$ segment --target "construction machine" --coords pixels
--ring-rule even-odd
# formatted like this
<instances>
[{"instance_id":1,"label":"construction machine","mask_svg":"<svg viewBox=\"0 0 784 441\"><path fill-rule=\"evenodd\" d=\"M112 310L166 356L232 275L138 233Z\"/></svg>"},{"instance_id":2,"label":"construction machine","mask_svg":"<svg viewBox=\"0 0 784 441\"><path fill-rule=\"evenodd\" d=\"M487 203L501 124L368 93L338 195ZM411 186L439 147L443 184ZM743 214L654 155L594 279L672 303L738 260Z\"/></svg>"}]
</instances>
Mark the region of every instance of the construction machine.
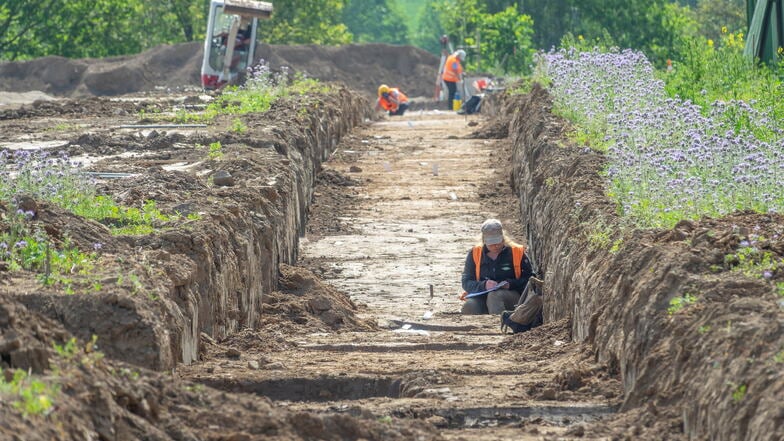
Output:
<instances>
[{"instance_id":1,"label":"construction machine","mask_svg":"<svg viewBox=\"0 0 784 441\"><path fill-rule=\"evenodd\" d=\"M247 0L211 0L210 4L207 31L205 35L204 53L201 71L201 80L203 88L212 90L220 88L228 84L235 84L243 71L253 63L257 40L258 20L270 18L273 10L273 4L266 2Z\"/></svg>"}]
</instances>

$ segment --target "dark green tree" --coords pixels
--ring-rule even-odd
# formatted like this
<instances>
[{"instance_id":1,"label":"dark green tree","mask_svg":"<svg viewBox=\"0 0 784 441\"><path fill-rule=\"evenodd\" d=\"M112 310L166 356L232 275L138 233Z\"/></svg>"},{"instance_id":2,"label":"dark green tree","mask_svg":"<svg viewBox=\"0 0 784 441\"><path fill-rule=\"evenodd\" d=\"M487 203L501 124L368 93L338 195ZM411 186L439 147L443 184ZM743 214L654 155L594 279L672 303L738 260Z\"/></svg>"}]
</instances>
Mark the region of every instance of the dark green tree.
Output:
<instances>
[{"instance_id":1,"label":"dark green tree","mask_svg":"<svg viewBox=\"0 0 784 441\"><path fill-rule=\"evenodd\" d=\"M496 71L518 73L530 73L530 68L535 50L532 42L533 22L530 16L517 13L516 8L513 4L504 10L494 14L483 14L477 34L480 38L474 42L479 48L479 69L487 71Z\"/></svg>"},{"instance_id":2,"label":"dark green tree","mask_svg":"<svg viewBox=\"0 0 784 441\"><path fill-rule=\"evenodd\" d=\"M700 34L715 41L719 41L723 30L734 33L742 31L744 35L748 32L747 25L746 0L700 0L695 11L695 18L700 27Z\"/></svg>"},{"instance_id":3,"label":"dark green tree","mask_svg":"<svg viewBox=\"0 0 784 441\"><path fill-rule=\"evenodd\" d=\"M265 42L280 44L315 44L334 45L347 43L351 42L352 37L346 25L341 22L343 5L343 0L275 0L272 18L261 23L259 33Z\"/></svg>"},{"instance_id":4,"label":"dark green tree","mask_svg":"<svg viewBox=\"0 0 784 441\"><path fill-rule=\"evenodd\" d=\"M434 4L434 8L446 32L454 43L455 48L464 48L469 56L465 66L469 69L493 72L527 73L531 63L534 50L531 38L533 33L533 23L530 16L518 13L514 4L497 13L488 13L483 2L479 0L443 0Z\"/></svg>"},{"instance_id":5,"label":"dark green tree","mask_svg":"<svg viewBox=\"0 0 784 441\"><path fill-rule=\"evenodd\" d=\"M63 4L63 0L10 0L0 3L0 59L13 60L26 57L29 53L35 55L42 54L45 50L41 46L40 39L35 37L36 31L45 31L47 21L57 13Z\"/></svg>"},{"instance_id":6,"label":"dark green tree","mask_svg":"<svg viewBox=\"0 0 784 441\"><path fill-rule=\"evenodd\" d=\"M578 16L578 8L573 0L550 0L546 1L534 0L518 0L518 11L523 14L529 15L533 20L534 26L533 43L535 47L547 50L558 45L562 37L569 32L576 33L576 28L575 24Z\"/></svg>"},{"instance_id":7,"label":"dark green tree","mask_svg":"<svg viewBox=\"0 0 784 441\"><path fill-rule=\"evenodd\" d=\"M342 20L352 34L354 42L362 43L367 42L380 42L396 44L405 44L409 43L408 31L403 14L398 9L394 3L387 0L347 0L342 15Z\"/></svg>"},{"instance_id":8,"label":"dark green tree","mask_svg":"<svg viewBox=\"0 0 784 441\"><path fill-rule=\"evenodd\" d=\"M434 54L440 55L441 51L440 37L445 33L440 17L432 2L428 2L422 11L418 20L419 24L418 28L411 37L412 44L428 51Z\"/></svg>"},{"instance_id":9,"label":"dark green tree","mask_svg":"<svg viewBox=\"0 0 784 441\"><path fill-rule=\"evenodd\" d=\"M191 0L171 0L167 2L148 2L144 0L8 0L0 5L0 52L0 58L10 60L55 55L77 58L86 57L101 57L136 53L159 44L174 43L201 38L206 28L206 5L196 6Z\"/></svg>"}]
</instances>

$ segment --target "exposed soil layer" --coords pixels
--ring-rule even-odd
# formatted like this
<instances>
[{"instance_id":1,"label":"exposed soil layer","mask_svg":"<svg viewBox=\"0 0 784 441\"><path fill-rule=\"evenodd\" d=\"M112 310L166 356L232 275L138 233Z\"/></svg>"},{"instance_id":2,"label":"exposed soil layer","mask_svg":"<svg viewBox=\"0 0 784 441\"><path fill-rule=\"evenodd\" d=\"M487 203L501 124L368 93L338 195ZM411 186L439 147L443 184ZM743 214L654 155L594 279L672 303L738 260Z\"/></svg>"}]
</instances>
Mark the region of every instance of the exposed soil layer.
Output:
<instances>
[{"instance_id":1,"label":"exposed soil layer","mask_svg":"<svg viewBox=\"0 0 784 441\"><path fill-rule=\"evenodd\" d=\"M19 92L38 91L55 97L115 96L156 91L195 92L201 87L200 74L203 55L203 43L192 42L173 45L164 45L153 48L138 55L98 59L69 59L61 57L46 57L24 62L0 62L0 75L4 80L0 87L0 91ZM379 44L349 45L330 47L311 45L276 45L262 44L257 48L256 60L266 62L272 70L278 71L283 67L326 82L341 82L366 95L374 96L379 85L384 83L403 89L410 97L433 97L439 57L414 47ZM13 101L11 97L0 97L0 107ZM47 96L27 97L45 99Z\"/></svg>"},{"instance_id":2,"label":"exposed soil layer","mask_svg":"<svg viewBox=\"0 0 784 441\"><path fill-rule=\"evenodd\" d=\"M570 319L573 339L592 344L599 360L620 371L625 386L624 410L645 407L655 415L680 415L683 432L689 438L730 439L777 439L784 433L782 360L784 312L781 289L784 272L781 264L784 253L784 216L736 213L724 218L680 222L672 230L648 231L621 228L613 205L606 199L600 172L604 161L601 155L584 148L562 148L565 126L549 112L550 104L546 92L536 86L531 94L506 103L516 110L510 130L514 145L514 181L520 197L536 260L541 264L550 300L545 306L545 320ZM649 419L650 435L654 440L661 427ZM602 246L590 239L603 232L609 236Z\"/></svg>"},{"instance_id":3,"label":"exposed soil layer","mask_svg":"<svg viewBox=\"0 0 784 441\"><path fill-rule=\"evenodd\" d=\"M29 115L24 118L7 120L0 141L12 149L48 146L86 164L98 179L99 193L109 194L122 206L142 208L151 199L158 210L174 219L156 224L157 234L128 236L111 234L112 220L85 221L45 202L30 201L24 209L35 213L29 228L42 228L60 245L66 238L81 250L99 249L96 268L88 276L43 288L35 283L35 274L17 273L7 276L14 281L7 291L27 294L22 299L28 306L61 320L68 329L83 340L96 333L103 341L103 350L110 356L153 369L167 369L197 359L200 332L220 339L244 327L257 327L262 307L261 296L277 286L278 264L295 260L299 232L303 229L317 169L340 138L366 115L367 102L349 90L337 89L332 96L304 97L278 103L262 116L243 116L243 132L228 132L229 118L200 127L160 131L144 128L136 115L109 117L64 114L56 119ZM207 145L221 144L220 156L209 155ZM4 217L9 223L17 207L6 205ZM325 108L321 103L329 98L341 104ZM91 294L80 296L58 296L61 291ZM86 108L97 101L91 99L74 106ZM300 106L320 109L305 113L296 111Z\"/></svg>"},{"instance_id":4,"label":"exposed soil layer","mask_svg":"<svg viewBox=\"0 0 784 441\"><path fill-rule=\"evenodd\" d=\"M0 363L6 384L29 372L49 387L37 393L55 403L46 413L31 412L18 390L0 387L0 433L3 439L102 439L247 440L364 439L477 440L481 439L776 440L784 438L784 306L780 294L784 273L780 264L759 266L784 259L784 217L748 213L681 223L671 230L647 231L622 228L602 182L603 155L568 143L566 123L551 114L548 93L536 86L529 95L488 99L483 116L424 111L372 122L367 98L346 89L279 102L267 114L240 116L244 130L232 130L236 117L223 117L202 127L137 127L163 121L181 109L199 110L201 93L183 89L37 103L0 114L0 149L64 151L95 173L98 191L131 208L151 200L173 219L156 222L150 235L112 234L112 219L87 220L27 195L0 202L0 231L14 229L17 209L33 213L24 223L45 233L55 247L68 243L97 256L92 270L42 285L40 273L0 265ZM526 242L545 284L545 325L517 336L500 334L498 317L458 315L459 275L468 249L474 244L478 225L487 217L499 217L513 237ZM143 63L130 58L114 60L124 73ZM306 62L316 47L291 49ZM220 142L219 156L206 146ZM608 241L590 240L603 232ZM330 60L342 59L328 48Z\"/></svg>"}]
</instances>

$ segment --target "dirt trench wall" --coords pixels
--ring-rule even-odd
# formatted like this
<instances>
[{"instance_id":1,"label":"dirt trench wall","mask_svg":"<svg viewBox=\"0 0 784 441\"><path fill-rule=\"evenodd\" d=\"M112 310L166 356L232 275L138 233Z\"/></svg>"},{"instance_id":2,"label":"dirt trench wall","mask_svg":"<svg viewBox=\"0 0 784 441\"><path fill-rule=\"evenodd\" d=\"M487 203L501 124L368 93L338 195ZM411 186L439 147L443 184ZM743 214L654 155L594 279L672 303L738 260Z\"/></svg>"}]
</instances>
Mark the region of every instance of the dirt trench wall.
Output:
<instances>
[{"instance_id":1,"label":"dirt trench wall","mask_svg":"<svg viewBox=\"0 0 784 441\"><path fill-rule=\"evenodd\" d=\"M116 182L112 194L130 207L152 198L164 210L199 214L200 218L185 225L146 236L124 236L119 239L89 237L88 243L102 242L106 253L135 263L142 286L117 289L115 280L108 279L104 286L117 292L107 294L95 293L68 296L43 292L20 296L26 306L61 322L71 332L84 341L97 334L101 350L110 357L152 369L169 370L179 363L190 363L198 358L201 333L219 340L242 328L260 325L262 297L277 288L280 263L293 264L297 258L299 237L303 234L317 174L323 161L327 160L342 137L369 115L370 107L366 99L344 88L319 97L304 97L298 102L278 103L267 114L243 116L244 131L240 134L219 128L231 126L232 120L214 122L216 129L185 149L192 152L219 140L225 153L219 160L199 161L202 165L191 173L153 169L127 182ZM212 178L218 172L229 173L234 185L213 185Z\"/></svg>"},{"instance_id":2,"label":"dirt trench wall","mask_svg":"<svg viewBox=\"0 0 784 441\"><path fill-rule=\"evenodd\" d=\"M775 440L784 435L784 413L780 401L784 393L780 356L784 343L784 315L773 285L765 280L745 277L725 266L725 256L734 252L752 230L762 228L761 236L776 238L784 220L780 215L733 214L729 219L679 223L674 229L654 231L622 230L613 205L605 196L605 186L599 174L605 162L603 155L567 143L564 122L551 114L551 103L547 92L536 85L530 95L503 99L488 108L513 115L509 131L514 144L512 180L521 202L521 221L527 228L527 237L533 257L546 281L545 321L571 318L573 340L592 344L597 358L621 374L625 390L624 410L647 405L648 413L655 415L659 408L675 406L677 414L682 415L684 432L689 438L721 440ZM682 310L670 311L671 299L691 294L698 300ZM781 240L767 245L774 253L782 252Z\"/></svg>"},{"instance_id":3,"label":"dirt trench wall","mask_svg":"<svg viewBox=\"0 0 784 441\"><path fill-rule=\"evenodd\" d=\"M197 359L200 331L220 340L242 327L254 327L260 324L262 296L276 288L280 263L296 262L299 237L303 233L316 175L322 162L333 152L340 138L362 121L368 103L344 89L331 105L322 104L309 109L307 118L302 121L278 121L273 125L261 119L248 125L255 125L255 135L266 154L261 157L256 153L228 164L224 169L237 179L240 188L229 187L217 192L224 202L219 204L223 214L213 214L207 230L184 236L179 232L173 237L165 235L152 248L172 249L187 257L189 272L172 277L173 296L186 323L177 339L181 346L174 345L175 359L187 363Z\"/></svg>"}]
</instances>

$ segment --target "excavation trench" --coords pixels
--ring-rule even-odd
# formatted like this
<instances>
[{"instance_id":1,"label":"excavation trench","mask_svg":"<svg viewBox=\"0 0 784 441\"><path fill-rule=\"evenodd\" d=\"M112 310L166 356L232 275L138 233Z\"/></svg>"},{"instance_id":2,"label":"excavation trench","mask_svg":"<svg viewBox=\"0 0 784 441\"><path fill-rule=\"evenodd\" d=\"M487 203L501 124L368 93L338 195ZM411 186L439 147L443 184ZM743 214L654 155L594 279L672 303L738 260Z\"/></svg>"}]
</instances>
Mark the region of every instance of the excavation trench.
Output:
<instances>
[{"instance_id":1,"label":"excavation trench","mask_svg":"<svg viewBox=\"0 0 784 441\"><path fill-rule=\"evenodd\" d=\"M531 94L487 105L497 118L509 120L509 142L472 135L475 120L436 112L413 113L405 118L391 119L361 128L345 138L323 168L356 187L348 200L315 197L311 215L318 226L309 230L300 247L300 263L359 304L358 317L378 323L379 333L344 333L326 337L310 334L297 344L297 358L280 357L297 376L335 374L358 378L362 373L390 379L413 375L425 394L354 399L372 415L413 415L398 409L407 408L453 436L465 427L482 428L468 437L502 437L512 427L526 426L526 434L589 434L626 433L630 426L638 439L660 439L663 430L673 436L774 439L781 423L775 401L783 386L774 354L782 346L781 311L771 286L754 280L740 280L731 268L715 269L749 231L757 231L780 218L740 214L727 220L681 223L671 231L617 230L618 249L587 247L588 238L601 226L620 224L601 177L605 157L585 148L564 148L566 126L551 114L548 94L536 86ZM546 284L545 327L512 339L499 335L495 317L469 317L458 315L459 272L482 219L500 217L513 235L526 240ZM710 307L668 314L670 299L696 289ZM741 321L743 333L735 337L704 331ZM530 409L548 409L553 400L564 416L530 417ZM499 409L522 409L509 420L498 418L476 423ZM729 354L745 354L768 361L739 366ZM755 395L737 399L737 384L755 385ZM619 407L617 380L623 381L623 415L613 415ZM303 401L291 408L324 411L315 402ZM765 237L779 237L775 225Z\"/></svg>"},{"instance_id":2,"label":"excavation trench","mask_svg":"<svg viewBox=\"0 0 784 441\"><path fill-rule=\"evenodd\" d=\"M263 350L269 345L229 339L208 349L202 362L179 369L184 377L221 390L262 395L291 410L324 413L340 411L377 420L391 417L426 427L436 426L445 438L462 437L469 439L503 438L516 431L524 439L536 439L539 433L557 435L616 413L620 384L611 376L578 380L574 385L561 384L558 375L567 370L588 371L599 369L570 338L563 322L542 328L540 336L529 336L530 347L517 351L501 347L514 339L501 333L497 316L460 316L460 275L467 251L476 242L478 225L488 216L503 219L511 235L524 238L519 216L520 208L509 182L511 148L507 140L470 137L485 121L477 115L468 118L440 111L414 111L401 118L391 118L358 127L342 139L328 161L323 163L304 236L300 242L298 265L352 299L356 316L374 328L359 330L350 325L329 333L311 320L301 322L290 335L276 335L291 345L284 350ZM283 276L294 290L282 289L290 299L324 290L317 285L305 289L295 272ZM265 330L271 331L280 319L270 315ZM269 305L281 311L278 296ZM273 338L265 333L259 339Z\"/></svg>"},{"instance_id":3,"label":"excavation trench","mask_svg":"<svg viewBox=\"0 0 784 441\"><path fill-rule=\"evenodd\" d=\"M175 374L177 378L254 396L232 395L252 415L266 396L280 412L308 419L308 424L292 423L283 430L311 440L346 413L367 433L339 432L351 439L411 439L413 430L424 439L537 439L555 437L659 439L666 438L775 439L782 429L780 398L784 392L780 361L782 309L770 282L741 276L723 262L753 230L770 239L767 249L780 254L782 217L738 213L726 219L684 222L667 231L622 230L600 175L605 159L600 153L568 145L565 123L552 115L548 94L536 86L531 94L488 101L480 117L426 110L370 123L367 101L343 88L326 97L305 97L277 105L268 114L243 116L247 132L232 131L229 118L187 134L116 128L138 122L138 105L168 113L183 100L155 100L154 104L92 100L89 105L44 103L2 114L0 141L12 147L32 137L39 147L68 139L67 153L97 157L91 171L105 174L101 189L131 207L153 198L163 211L195 216L143 236L113 236L103 224L78 218L51 204L30 205L50 236L67 237L84 250L101 243L100 264L90 280L70 287L85 295L68 295L55 288L41 288L33 274L2 274L1 294L45 315L85 342L95 335L108 358ZM478 225L488 217L501 218L512 236L525 241L546 282L545 325L518 336L502 335L497 317L459 315L459 278L467 251L476 242ZM130 409L155 423L141 402L164 402L164 387L136 388L112 379L113 393L94 399L114 402L113 416ZM2 361L15 367L42 373L51 344L28 345L3 339ZM617 232L615 250L586 245L599 226ZM695 307L668 314L669 301L686 293L700 293ZM166 391L191 403L226 400L211 391L197 397ZM205 146L219 142L224 149L222 158L210 158ZM188 420L219 438L224 427ZM27 323L4 318L22 314L13 308L3 311L3 323ZM266 433L275 424L261 423L257 433ZM20 335L44 335L33 327ZM64 130L47 130L61 120Z\"/></svg>"}]
</instances>

